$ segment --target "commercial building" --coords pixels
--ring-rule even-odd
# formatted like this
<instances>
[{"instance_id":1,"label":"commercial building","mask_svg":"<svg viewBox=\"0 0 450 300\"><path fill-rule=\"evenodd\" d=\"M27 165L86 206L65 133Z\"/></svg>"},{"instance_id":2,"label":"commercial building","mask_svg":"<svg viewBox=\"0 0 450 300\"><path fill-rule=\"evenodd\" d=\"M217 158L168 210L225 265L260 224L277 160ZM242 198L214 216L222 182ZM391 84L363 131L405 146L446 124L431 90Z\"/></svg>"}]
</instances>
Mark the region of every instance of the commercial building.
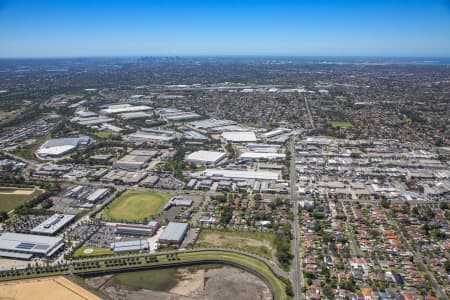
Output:
<instances>
[{"instance_id":1,"label":"commercial building","mask_svg":"<svg viewBox=\"0 0 450 300\"><path fill-rule=\"evenodd\" d=\"M281 153L263 152L244 152L240 157L241 160L284 160L286 156L286 155Z\"/></svg>"},{"instance_id":2,"label":"commercial building","mask_svg":"<svg viewBox=\"0 0 450 300\"><path fill-rule=\"evenodd\" d=\"M50 257L65 245L62 238L28 234L12 233L7 232L0 235L0 256L17 259L30 259L34 256L43 257Z\"/></svg>"},{"instance_id":3,"label":"commercial building","mask_svg":"<svg viewBox=\"0 0 450 300\"><path fill-rule=\"evenodd\" d=\"M154 129L142 128L143 129L139 130L134 133L127 135L127 139L132 142L170 142L182 136L175 131Z\"/></svg>"},{"instance_id":4,"label":"commercial building","mask_svg":"<svg viewBox=\"0 0 450 300\"><path fill-rule=\"evenodd\" d=\"M127 241L111 243L111 249L116 253L128 252L149 250L149 244L148 240L144 239L141 240Z\"/></svg>"},{"instance_id":5,"label":"commercial building","mask_svg":"<svg viewBox=\"0 0 450 300\"><path fill-rule=\"evenodd\" d=\"M162 109L157 109L156 108L155 113L159 115L161 119L170 122L178 122L188 120L197 119L201 117L199 114L192 112L187 112L172 108L164 108Z\"/></svg>"},{"instance_id":6,"label":"commercial building","mask_svg":"<svg viewBox=\"0 0 450 300\"><path fill-rule=\"evenodd\" d=\"M89 202L94 203L102 199L106 196L111 192L111 189L109 188L99 188L95 190L86 197L86 200Z\"/></svg>"},{"instance_id":7,"label":"commercial building","mask_svg":"<svg viewBox=\"0 0 450 300\"><path fill-rule=\"evenodd\" d=\"M184 138L190 140L208 140L208 137L196 131L192 130L189 130L184 132Z\"/></svg>"},{"instance_id":8,"label":"commercial building","mask_svg":"<svg viewBox=\"0 0 450 300\"><path fill-rule=\"evenodd\" d=\"M246 170L235 170L213 169L208 169L201 172L201 176L202 175L206 177L211 177L237 179L247 179L270 180L278 180L281 176L280 172L263 171L259 170L260 171Z\"/></svg>"},{"instance_id":9,"label":"commercial building","mask_svg":"<svg viewBox=\"0 0 450 300\"><path fill-rule=\"evenodd\" d=\"M63 138L51 139L44 143L36 152L37 155L41 157L55 157L60 156L69 152L81 146L85 146L89 144L91 140L89 136L82 136L78 137L69 137Z\"/></svg>"},{"instance_id":10,"label":"commercial building","mask_svg":"<svg viewBox=\"0 0 450 300\"><path fill-rule=\"evenodd\" d=\"M197 151L190 154L186 156L186 161L189 163L193 163L197 165L216 165L226 157L226 153L224 152L208 151L200 150L202 151Z\"/></svg>"},{"instance_id":11,"label":"commercial building","mask_svg":"<svg viewBox=\"0 0 450 300\"><path fill-rule=\"evenodd\" d=\"M139 111L137 112L132 112L122 113L117 115L118 118L126 120L142 118L148 118L152 117L152 114L143 111Z\"/></svg>"},{"instance_id":12,"label":"commercial building","mask_svg":"<svg viewBox=\"0 0 450 300\"><path fill-rule=\"evenodd\" d=\"M121 169L131 171L136 171L145 168L150 160L157 155L158 152L156 151L134 150L128 154L123 157L113 164L113 169Z\"/></svg>"},{"instance_id":13,"label":"commercial building","mask_svg":"<svg viewBox=\"0 0 450 300\"><path fill-rule=\"evenodd\" d=\"M265 139L269 138L273 138L282 134L289 133L293 130L285 128L284 128L279 128L274 130L261 134L261 137Z\"/></svg>"},{"instance_id":14,"label":"commercial building","mask_svg":"<svg viewBox=\"0 0 450 300\"><path fill-rule=\"evenodd\" d=\"M148 174L145 170L141 171L128 171L117 169L111 169L109 172L104 175L101 179L102 182L111 183L122 183L132 185L136 184L143 180Z\"/></svg>"},{"instance_id":15,"label":"commercial building","mask_svg":"<svg viewBox=\"0 0 450 300\"><path fill-rule=\"evenodd\" d=\"M110 105L100 111L101 114L105 114L107 115L111 114L115 114L131 112L146 111L151 110L151 107L143 105L139 106L135 106L128 104L119 104L115 105Z\"/></svg>"},{"instance_id":16,"label":"commercial building","mask_svg":"<svg viewBox=\"0 0 450 300\"><path fill-rule=\"evenodd\" d=\"M115 119L103 116L94 116L92 117L82 117L74 118L70 121L78 123L79 125L88 126L96 125L106 123L111 122Z\"/></svg>"},{"instance_id":17,"label":"commercial building","mask_svg":"<svg viewBox=\"0 0 450 300\"><path fill-rule=\"evenodd\" d=\"M110 154L96 154L98 155L93 155L89 157L90 160L95 162L97 163L104 164L108 163L108 162L113 156Z\"/></svg>"},{"instance_id":18,"label":"commercial building","mask_svg":"<svg viewBox=\"0 0 450 300\"><path fill-rule=\"evenodd\" d=\"M169 223L166 228L165 228L158 241L160 244L181 245L189 229L189 227L188 223L169 222Z\"/></svg>"},{"instance_id":19,"label":"commercial building","mask_svg":"<svg viewBox=\"0 0 450 300\"><path fill-rule=\"evenodd\" d=\"M222 135L225 141L240 143L243 142L256 142L257 140L255 133L251 131L231 131L227 132L223 132Z\"/></svg>"},{"instance_id":20,"label":"commercial building","mask_svg":"<svg viewBox=\"0 0 450 300\"><path fill-rule=\"evenodd\" d=\"M117 224L116 227L116 233L130 235L135 235L137 236L142 235L147 236L151 236L155 234L159 228L159 223L155 221L150 221L147 225L139 224Z\"/></svg>"},{"instance_id":21,"label":"commercial building","mask_svg":"<svg viewBox=\"0 0 450 300\"><path fill-rule=\"evenodd\" d=\"M31 228L31 233L37 234L48 235L54 235L72 221L74 220L75 216L76 215L62 214L54 214L46 220L32 229Z\"/></svg>"},{"instance_id":22,"label":"commercial building","mask_svg":"<svg viewBox=\"0 0 450 300\"><path fill-rule=\"evenodd\" d=\"M164 210L166 210L170 209L170 207L174 206L178 206L191 207L193 203L194 202L190 199L189 199L182 197L174 197L164 206Z\"/></svg>"},{"instance_id":23,"label":"commercial building","mask_svg":"<svg viewBox=\"0 0 450 300\"><path fill-rule=\"evenodd\" d=\"M281 148L281 146L280 145L268 144L263 144L249 143L247 146L248 149L252 151L250 152L270 152L275 153L280 152Z\"/></svg>"},{"instance_id":24,"label":"commercial building","mask_svg":"<svg viewBox=\"0 0 450 300\"><path fill-rule=\"evenodd\" d=\"M193 127L199 129L208 129L216 127L232 125L238 124L235 121L222 119L207 119L205 120L204 120L192 122L188 123Z\"/></svg>"}]
</instances>

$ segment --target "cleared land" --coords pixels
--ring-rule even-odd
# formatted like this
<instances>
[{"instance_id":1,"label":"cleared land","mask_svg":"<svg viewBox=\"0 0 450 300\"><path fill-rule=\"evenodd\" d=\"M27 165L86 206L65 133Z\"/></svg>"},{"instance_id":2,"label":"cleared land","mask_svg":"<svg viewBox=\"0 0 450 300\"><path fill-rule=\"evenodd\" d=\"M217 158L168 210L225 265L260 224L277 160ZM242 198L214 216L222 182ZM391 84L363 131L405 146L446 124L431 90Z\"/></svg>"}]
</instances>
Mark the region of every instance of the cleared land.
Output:
<instances>
[{"instance_id":1,"label":"cleared land","mask_svg":"<svg viewBox=\"0 0 450 300\"><path fill-rule=\"evenodd\" d=\"M9 212L24 203L33 199L39 195L43 193L43 191L38 189L28 188L1 187L0 188L0 211L4 211Z\"/></svg>"},{"instance_id":2,"label":"cleared land","mask_svg":"<svg viewBox=\"0 0 450 300\"><path fill-rule=\"evenodd\" d=\"M155 262L148 262L141 258L140 257L138 266L151 266L158 267L160 264L166 266L170 264L176 265L180 262L188 263L191 262L200 263L204 262L210 264L219 264L223 262L233 263L247 268L252 270L265 278L273 289L275 295L275 299L290 299L286 294L286 279L282 279L272 272L269 266L259 260L249 256L241 254L222 251L210 250L212 251L186 252L177 254L177 259L170 259L166 254L156 255L157 261ZM100 260L100 267L94 267L89 269L92 271L96 271L113 272L124 268L124 264L114 265L107 265L104 260ZM40 277L50 275L63 275L68 273L68 271L60 271L62 272L46 273L42 273L22 274L18 276L11 276L2 279L20 278L27 279L27 278ZM74 266L74 273L75 275L81 272L87 272L84 267ZM130 266L125 263L125 267L130 271Z\"/></svg>"},{"instance_id":3,"label":"cleared land","mask_svg":"<svg viewBox=\"0 0 450 300\"><path fill-rule=\"evenodd\" d=\"M190 299L216 299L218 300L235 298L244 300L263 299L272 299L269 287L259 278L252 274L233 267L212 265L199 266L184 268L172 268L124 273L113 275L113 278L106 276L88 279L87 283L96 288L100 287L102 292L107 293L112 298L120 298L120 295L126 294L128 299L132 300L136 299L169 299L173 300Z\"/></svg>"},{"instance_id":4,"label":"cleared land","mask_svg":"<svg viewBox=\"0 0 450 300\"><path fill-rule=\"evenodd\" d=\"M120 221L141 221L147 218L147 219L161 212L164 206L174 195L162 193L126 191L116 199L103 211L102 216L103 220Z\"/></svg>"},{"instance_id":5,"label":"cleared land","mask_svg":"<svg viewBox=\"0 0 450 300\"><path fill-rule=\"evenodd\" d=\"M91 293L65 278L60 276L56 277L45 278L14 281L0 283L0 299L7 299L24 300L33 299L59 300L61 299L82 300L100 300L100 298Z\"/></svg>"},{"instance_id":6,"label":"cleared land","mask_svg":"<svg viewBox=\"0 0 450 300\"><path fill-rule=\"evenodd\" d=\"M354 126L349 122L348 122L333 121L328 123L334 128L350 128Z\"/></svg>"},{"instance_id":7,"label":"cleared land","mask_svg":"<svg viewBox=\"0 0 450 300\"><path fill-rule=\"evenodd\" d=\"M195 246L199 248L218 247L242 250L259 255L268 259L275 259L275 246L274 242L275 238L275 234L257 232L223 231L218 231L207 229L203 229L198 238Z\"/></svg>"},{"instance_id":8,"label":"cleared land","mask_svg":"<svg viewBox=\"0 0 450 300\"><path fill-rule=\"evenodd\" d=\"M74 254L74 258L89 257L103 256L110 255L114 255L114 253L111 249L105 248L100 248L94 247L84 246L77 249Z\"/></svg>"}]
</instances>

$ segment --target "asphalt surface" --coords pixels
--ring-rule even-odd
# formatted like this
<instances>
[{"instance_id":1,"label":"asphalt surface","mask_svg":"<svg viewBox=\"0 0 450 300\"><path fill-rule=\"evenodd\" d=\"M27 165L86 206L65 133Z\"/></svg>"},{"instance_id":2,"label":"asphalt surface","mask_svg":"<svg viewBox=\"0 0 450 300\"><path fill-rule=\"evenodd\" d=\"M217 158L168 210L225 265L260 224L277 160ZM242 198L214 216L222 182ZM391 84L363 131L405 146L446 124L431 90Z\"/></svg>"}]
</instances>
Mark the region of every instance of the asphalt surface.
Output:
<instances>
[{"instance_id":1,"label":"asphalt surface","mask_svg":"<svg viewBox=\"0 0 450 300\"><path fill-rule=\"evenodd\" d=\"M296 196L296 166L295 136L291 137L290 146L291 157L290 166L290 184L291 192L290 190L292 213L293 211L293 236L292 247L294 259L293 266L292 277L292 281L294 293L294 298L298 300L303 298L302 291L302 284L303 282L300 257L299 228L298 205L298 200Z\"/></svg>"}]
</instances>

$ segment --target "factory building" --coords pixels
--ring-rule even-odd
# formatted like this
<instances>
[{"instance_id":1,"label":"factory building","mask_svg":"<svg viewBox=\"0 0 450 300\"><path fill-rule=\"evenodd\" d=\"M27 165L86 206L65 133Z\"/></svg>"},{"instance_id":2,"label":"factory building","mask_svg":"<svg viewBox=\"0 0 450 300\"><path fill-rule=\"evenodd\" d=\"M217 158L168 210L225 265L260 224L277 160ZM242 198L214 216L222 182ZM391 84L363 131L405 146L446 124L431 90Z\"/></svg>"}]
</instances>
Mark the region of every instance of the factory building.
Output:
<instances>
[{"instance_id":1,"label":"factory building","mask_svg":"<svg viewBox=\"0 0 450 300\"><path fill-rule=\"evenodd\" d=\"M137 224L117 224L116 227L116 233L123 234L139 236L139 235L150 236L154 235L157 231L159 228L159 223L155 221L150 221L147 225Z\"/></svg>"},{"instance_id":2,"label":"factory building","mask_svg":"<svg viewBox=\"0 0 450 300\"><path fill-rule=\"evenodd\" d=\"M139 150L134 150L128 154L123 157L113 164L113 169L121 169L129 171L137 171L142 169L146 167L149 161L159 153L157 151Z\"/></svg>"},{"instance_id":3,"label":"factory building","mask_svg":"<svg viewBox=\"0 0 450 300\"><path fill-rule=\"evenodd\" d=\"M168 210L169 209L173 206L176 206L191 207L193 203L194 202L190 199L189 199L182 197L174 197L164 206L164 210Z\"/></svg>"},{"instance_id":4,"label":"factory building","mask_svg":"<svg viewBox=\"0 0 450 300\"><path fill-rule=\"evenodd\" d=\"M165 228L158 241L160 244L175 245L181 245L189 229L189 227L188 223L169 222L169 223L166 228Z\"/></svg>"},{"instance_id":5,"label":"factory building","mask_svg":"<svg viewBox=\"0 0 450 300\"><path fill-rule=\"evenodd\" d=\"M32 229L31 228L31 233L35 234L50 235L54 235L58 232L68 224L74 220L75 216L76 215L62 214L54 214L46 220Z\"/></svg>"},{"instance_id":6,"label":"factory building","mask_svg":"<svg viewBox=\"0 0 450 300\"><path fill-rule=\"evenodd\" d=\"M284 160L286 156L286 155L281 153L263 152L246 152L242 154L241 153L240 159L243 160L249 161L262 160Z\"/></svg>"},{"instance_id":7,"label":"factory building","mask_svg":"<svg viewBox=\"0 0 450 300\"><path fill-rule=\"evenodd\" d=\"M188 123L194 128L199 129L209 129L222 126L234 125L237 124L236 122L231 120L217 119L208 119L204 120L198 121Z\"/></svg>"},{"instance_id":8,"label":"factory building","mask_svg":"<svg viewBox=\"0 0 450 300\"><path fill-rule=\"evenodd\" d=\"M280 172L265 171L257 170L259 171L247 170L236 170L214 169L207 169L199 173L204 177L215 178L215 177L223 179L234 179L232 180L241 179L246 179L267 180L279 180L281 176Z\"/></svg>"},{"instance_id":9,"label":"factory building","mask_svg":"<svg viewBox=\"0 0 450 300\"><path fill-rule=\"evenodd\" d=\"M229 131L227 132L223 132L222 135L223 139L228 142L234 142L238 143L247 142L256 142L257 140L255 133L256 132L248 131Z\"/></svg>"},{"instance_id":10,"label":"factory building","mask_svg":"<svg viewBox=\"0 0 450 300\"><path fill-rule=\"evenodd\" d=\"M208 151L200 150L202 151L197 151L190 154L186 156L186 161L189 163L193 163L197 165L215 165L217 164L225 158L226 158L227 154L224 152Z\"/></svg>"},{"instance_id":11,"label":"factory building","mask_svg":"<svg viewBox=\"0 0 450 300\"><path fill-rule=\"evenodd\" d=\"M151 129L145 128L141 128L141 130L139 130L134 133L127 135L127 139L132 142L153 142L164 143L172 141L181 137L181 135L174 131L168 130Z\"/></svg>"},{"instance_id":12,"label":"factory building","mask_svg":"<svg viewBox=\"0 0 450 300\"><path fill-rule=\"evenodd\" d=\"M3 233L0 237L0 256L16 259L23 259L28 260L34 257L45 257L49 258L64 246L64 240L58 237L51 237L38 235L14 233Z\"/></svg>"},{"instance_id":13,"label":"factory building","mask_svg":"<svg viewBox=\"0 0 450 300\"><path fill-rule=\"evenodd\" d=\"M142 251L149 250L149 241L144 239L143 240L125 241L111 243L111 249L116 253L131 252L138 251Z\"/></svg>"},{"instance_id":14,"label":"factory building","mask_svg":"<svg viewBox=\"0 0 450 300\"><path fill-rule=\"evenodd\" d=\"M155 112L162 120L169 122L179 122L187 120L197 119L201 117L199 114L193 112L189 112L183 111L173 108L163 108L159 109L156 109Z\"/></svg>"},{"instance_id":15,"label":"factory building","mask_svg":"<svg viewBox=\"0 0 450 300\"><path fill-rule=\"evenodd\" d=\"M143 105L139 106L135 106L128 104L118 104L116 105L110 105L105 108L100 110L100 113L108 115L113 114L126 113L131 112L146 111L151 110L151 107L150 107Z\"/></svg>"},{"instance_id":16,"label":"factory building","mask_svg":"<svg viewBox=\"0 0 450 300\"><path fill-rule=\"evenodd\" d=\"M284 128L279 128L274 130L261 134L261 137L265 139L273 138L283 134L289 133L293 130L290 129Z\"/></svg>"},{"instance_id":17,"label":"factory building","mask_svg":"<svg viewBox=\"0 0 450 300\"><path fill-rule=\"evenodd\" d=\"M51 139L44 143L36 152L37 155L41 157L55 157L60 156L69 152L81 146L85 146L89 144L91 140L89 136L82 136L78 137L69 137L63 138Z\"/></svg>"}]
</instances>

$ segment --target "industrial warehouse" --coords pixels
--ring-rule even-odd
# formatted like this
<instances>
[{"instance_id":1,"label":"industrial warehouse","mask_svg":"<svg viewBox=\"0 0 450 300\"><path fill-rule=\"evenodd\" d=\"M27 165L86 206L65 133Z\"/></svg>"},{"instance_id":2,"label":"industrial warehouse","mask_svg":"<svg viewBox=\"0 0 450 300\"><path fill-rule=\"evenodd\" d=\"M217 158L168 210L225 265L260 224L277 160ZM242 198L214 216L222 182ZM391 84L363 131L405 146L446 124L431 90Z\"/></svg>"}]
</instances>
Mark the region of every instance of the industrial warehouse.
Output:
<instances>
[{"instance_id":1,"label":"industrial warehouse","mask_svg":"<svg viewBox=\"0 0 450 300\"><path fill-rule=\"evenodd\" d=\"M31 233L37 234L48 235L54 235L68 224L74 220L75 216L76 215L60 214L54 214L49 218L45 221L32 229Z\"/></svg>"},{"instance_id":2,"label":"industrial warehouse","mask_svg":"<svg viewBox=\"0 0 450 300\"><path fill-rule=\"evenodd\" d=\"M170 222L169 223L166 228L165 228L158 241L160 244L173 245L181 245L189 229L189 224L186 223Z\"/></svg>"},{"instance_id":3,"label":"industrial warehouse","mask_svg":"<svg viewBox=\"0 0 450 300\"><path fill-rule=\"evenodd\" d=\"M128 154L123 157L113 164L113 169L121 169L129 171L137 171L146 167L149 161L157 155L159 151L147 150L133 150Z\"/></svg>"},{"instance_id":4,"label":"industrial warehouse","mask_svg":"<svg viewBox=\"0 0 450 300\"><path fill-rule=\"evenodd\" d=\"M11 233L7 232L0 235L0 256L11 258L28 260L35 256L49 258L65 245L62 238L27 234L15 233Z\"/></svg>"},{"instance_id":5,"label":"industrial warehouse","mask_svg":"<svg viewBox=\"0 0 450 300\"><path fill-rule=\"evenodd\" d=\"M65 154L81 146L87 146L91 141L90 137L86 136L81 136L79 137L69 137L53 139L49 140L42 145L36 152L37 155L41 157L57 157Z\"/></svg>"},{"instance_id":6,"label":"industrial warehouse","mask_svg":"<svg viewBox=\"0 0 450 300\"><path fill-rule=\"evenodd\" d=\"M139 224L117 224L116 227L116 233L120 234L131 235L140 236L138 235L150 236L154 235L158 230L160 225L157 221L150 221L147 225Z\"/></svg>"},{"instance_id":7,"label":"industrial warehouse","mask_svg":"<svg viewBox=\"0 0 450 300\"><path fill-rule=\"evenodd\" d=\"M186 156L186 160L188 163L192 163L198 165L215 165L222 161L227 155L225 152L207 151L201 150L192 153Z\"/></svg>"}]
</instances>

